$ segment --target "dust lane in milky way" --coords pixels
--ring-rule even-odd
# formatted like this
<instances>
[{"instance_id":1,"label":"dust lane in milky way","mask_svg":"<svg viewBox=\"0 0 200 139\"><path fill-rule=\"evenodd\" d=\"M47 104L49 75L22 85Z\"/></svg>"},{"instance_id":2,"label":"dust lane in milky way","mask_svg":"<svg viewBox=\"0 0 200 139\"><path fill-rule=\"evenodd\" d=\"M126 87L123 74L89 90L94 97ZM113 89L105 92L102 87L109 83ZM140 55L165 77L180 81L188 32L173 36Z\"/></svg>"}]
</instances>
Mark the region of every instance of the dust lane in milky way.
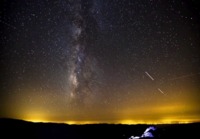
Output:
<instances>
[{"instance_id":1,"label":"dust lane in milky way","mask_svg":"<svg viewBox=\"0 0 200 139\"><path fill-rule=\"evenodd\" d=\"M70 1L70 6L72 10L70 10L72 21L72 42L71 46L72 48L71 53L71 57L70 62L71 64L69 68L69 84L71 84L70 89L70 96L73 102L77 103L81 103L84 105L89 102L92 101L91 98L94 94L93 84L95 83L94 80L96 80L97 74L97 69L95 63L95 57L88 53L87 48L88 47L92 47L91 41L92 42L94 43L94 40L92 40L90 35L89 32L94 32L95 26L97 26L96 24L90 25L91 20L95 20L91 12L91 10L93 3L91 2L87 2L79 0L75 1Z\"/></svg>"}]
</instances>

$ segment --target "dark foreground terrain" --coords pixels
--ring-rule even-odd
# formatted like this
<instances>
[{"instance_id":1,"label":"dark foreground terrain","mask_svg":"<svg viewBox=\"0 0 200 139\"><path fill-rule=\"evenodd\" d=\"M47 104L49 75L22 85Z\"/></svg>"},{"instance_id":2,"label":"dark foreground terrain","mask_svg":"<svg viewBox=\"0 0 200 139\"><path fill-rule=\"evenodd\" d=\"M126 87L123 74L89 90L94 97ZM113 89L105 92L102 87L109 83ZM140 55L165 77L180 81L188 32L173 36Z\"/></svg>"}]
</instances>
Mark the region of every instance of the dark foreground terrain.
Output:
<instances>
[{"instance_id":1,"label":"dark foreground terrain","mask_svg":"<svg viewBox=\"0 0 200 139\"><path fill-rule=\"evenodd\" d=\"M35 123L18 120L8 119L0 119L0 137L1 139L8 138L16 138L20 139L23 138L31 139L29 138L40 139L127 139L131 136L140 136L145 130L147 128L152 125L123 125L117 124L119 125L105 124L83 125L69 125L65 124L43 123ZM199 138L200 132L200 123L192 123L190 124L171 124L153 125L153 126L157 128L157 138L166 139L173 139L177 138L180 139L184 138L191 139Z\"/></svg>"}]
</instances>

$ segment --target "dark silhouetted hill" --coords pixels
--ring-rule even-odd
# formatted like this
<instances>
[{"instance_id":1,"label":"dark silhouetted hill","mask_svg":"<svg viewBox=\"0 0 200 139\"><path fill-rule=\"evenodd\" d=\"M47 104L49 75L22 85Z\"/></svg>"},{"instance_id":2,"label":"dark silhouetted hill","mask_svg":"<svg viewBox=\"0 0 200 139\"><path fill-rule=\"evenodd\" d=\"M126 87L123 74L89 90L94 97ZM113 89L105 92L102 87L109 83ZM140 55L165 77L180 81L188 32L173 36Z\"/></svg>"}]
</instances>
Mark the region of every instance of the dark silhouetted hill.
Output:
<instances>
[{"instance_id":1,"label":"dark silhouetted hill","mask_svg":"<svg viewBox=\"0 0 200 139\"><path fill-rule=\"evenodd\" d=\"M148 127L152 125L146 125L140 124L136 125L108 124L95 124L77 125L73 125L53 123L34 123L21 120L12 119L8 119L2 118L0 121L0 139L9 138L17 138L22 139L20 138L35 139L127 139L131 136L141 136L144 131ZM157 129L157 133L156 138L166 139L185 138L191 139L198 138L199 131L200 127L200 123L193 123L189 124L166 124L154 125Z\"/></svg>"}]
</instances>

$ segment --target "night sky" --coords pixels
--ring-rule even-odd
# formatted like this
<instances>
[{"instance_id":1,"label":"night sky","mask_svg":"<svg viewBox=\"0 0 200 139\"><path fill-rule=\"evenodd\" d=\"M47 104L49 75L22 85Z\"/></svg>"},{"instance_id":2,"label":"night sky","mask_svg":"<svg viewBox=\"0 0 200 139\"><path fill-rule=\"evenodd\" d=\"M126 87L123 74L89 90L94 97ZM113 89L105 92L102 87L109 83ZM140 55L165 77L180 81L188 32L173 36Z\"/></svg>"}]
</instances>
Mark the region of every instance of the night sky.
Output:
<instances>
[{"instance_id":1,"label":"night sky","mask_svg":"<svg viewBox=\"0 0 200 139\"><path fill-rule=\"evenodd\" d=\"M200 121L200 87L199 83L200 79L200 58L199 54L200 42L200 2L197 0L55 0L2 0L0 3L0 63L1 67L0 108L0 117L14 118L32 121L76 123L156 123L183 122L191 122Z\"/></svg>"}]
</instances>

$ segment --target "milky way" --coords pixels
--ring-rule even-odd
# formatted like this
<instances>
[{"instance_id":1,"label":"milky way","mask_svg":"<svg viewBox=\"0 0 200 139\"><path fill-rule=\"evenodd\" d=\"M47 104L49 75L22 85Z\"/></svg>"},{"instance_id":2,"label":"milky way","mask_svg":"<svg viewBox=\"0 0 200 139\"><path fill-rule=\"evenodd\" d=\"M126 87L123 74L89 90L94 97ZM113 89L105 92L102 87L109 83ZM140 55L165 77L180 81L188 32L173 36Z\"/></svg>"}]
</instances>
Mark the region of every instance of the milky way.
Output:
<instances>
[{"instance_id":1,"label":"milky way","mask_svg":"<svg viewBox=\"0 0 200 139\"><path fill-rule=\"evenodd\" d=\"M91 7L93 3L79 0L76 0L71 2L70 10L71 14L72 26L72 32L71 30L72 36L71 51L69 71L69 75L68 80L69 78L70 92L70 97L74 103L88 103L92 101L91 97L94 97L94 92L97 87L94 85L98 85L96 83L98 77L97 64L95 57L91 55L88 51L89 49L87 48L92 47L93 43L89 43L94 41L90 33L94 31L96 24L91 25L88 21L95 20L92 16L91 9Z\"/></svg>"},{"instance_id":2,"label":"milky way","mask_svg":"<svg viewBox=\"0 0 200 139\"><path fill-rule=\"evenodd\" d=\"M0 117L8 117L28 120L47 121L58 121L62 122L75 121L91 121L115 123L139 122L154 122L158 123L174 121L194 121L199 120L200 114L199 101L200 103L200 88L199 84L200 76L200 59L199 55L200 33L200 7L199 0L172 0L168 1L156 0L28 0L2 0L0 6L0 63L1 67L0 108Z\"/></svg>"}]
</instances>

